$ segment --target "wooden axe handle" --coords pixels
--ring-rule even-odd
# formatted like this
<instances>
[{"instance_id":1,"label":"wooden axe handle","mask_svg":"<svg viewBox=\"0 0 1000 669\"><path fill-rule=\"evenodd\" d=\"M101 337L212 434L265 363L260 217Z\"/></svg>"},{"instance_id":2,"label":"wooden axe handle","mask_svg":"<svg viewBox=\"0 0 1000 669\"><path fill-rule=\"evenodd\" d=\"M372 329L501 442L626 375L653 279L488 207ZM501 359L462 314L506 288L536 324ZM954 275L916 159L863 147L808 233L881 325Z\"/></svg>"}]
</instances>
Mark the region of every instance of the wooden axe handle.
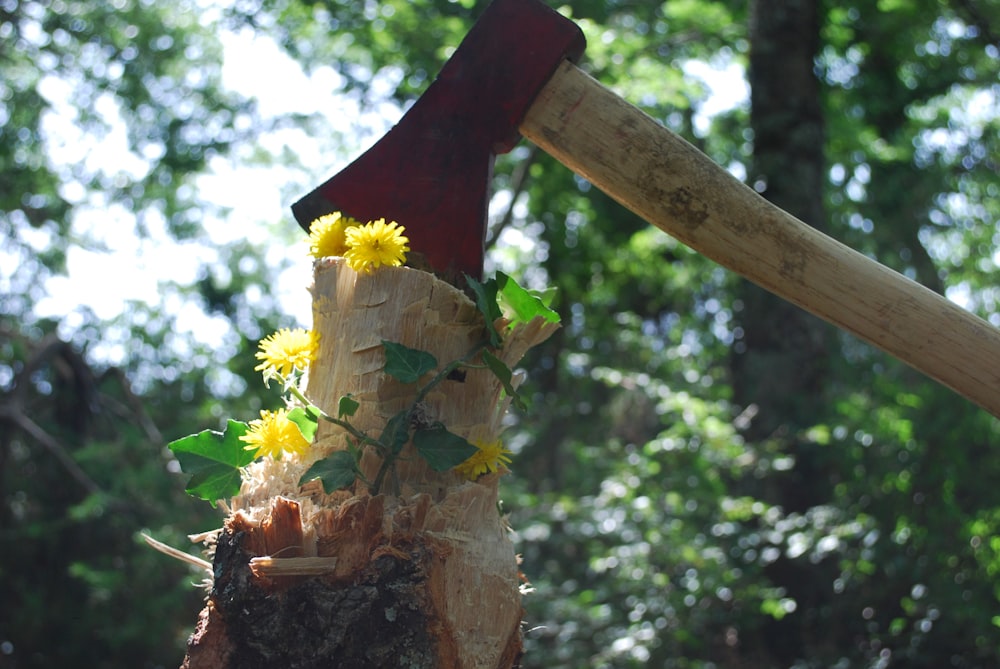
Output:
<instances>
[{"instance_id":1,"label":"wooden axe handle","mask_svg":"<svg viewBox=\"0 0 1000 669\"><path fill-rule=\"evenodd\" d=\"M1000 331L941 296L819 232L762 198L694 147L566 61L538 95L519 128L523 135L632 211L695 250L779 296L877 346L1000 417Z\"/></svg>"}]
</instances>

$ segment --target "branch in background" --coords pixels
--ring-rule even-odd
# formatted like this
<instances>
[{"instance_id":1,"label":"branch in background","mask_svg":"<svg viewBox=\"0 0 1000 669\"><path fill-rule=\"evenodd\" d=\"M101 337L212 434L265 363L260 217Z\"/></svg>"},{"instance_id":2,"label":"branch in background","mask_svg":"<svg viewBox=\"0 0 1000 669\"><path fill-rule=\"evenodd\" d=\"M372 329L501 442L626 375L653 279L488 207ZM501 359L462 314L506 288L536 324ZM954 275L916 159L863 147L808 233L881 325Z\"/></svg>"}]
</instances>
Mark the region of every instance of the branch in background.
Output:
<instances>
[{"instance_id":1,"label":"branch in background","mask_svg":"<svg viewBox=\"0 0 1000 669\"><path fill-rule=\"evenodd\" d=\"M532 143L529 148L529 153L514 169L511 176L511 200L504 214L496 225L492 228L491 233L486 241L485 247L488 252L496 243L505 228L512 222L513 210L520 195L526 186L528 173L538 154L539 148Z\"/></svg>"},{"instance_id":2,"label":"branch in background","mask_svg":"<svg viewBox=\"0 0 1000 669\"><path fill-rule=\"evenodd\" d=\"M72 346L52 333L44 337L25 359L23 367L16 374L0 407L0 423L11 426L8 435L19 429L46 449L77 483L89 494L109 495L77 463L66 446L30 417L25 408L28 403L26 397L32 385L30 379L47 364L53 368L53 373L71 383L77 417L85 421L97 414L111 402L113 410L123 418L135 420L150 441L160 447L164 441L161 433L143 408L140 400L134 394L123 372L117 368L108 369L97 380L89 364ZM110 377L118 384L125 398L124 405L98 392L99 383ZM13 331L3 330L0 334L12 338L17 336L29 347L29 342ZM84 439L85 424L75 425Z\"/></svg>"},{"instance_id":3,"label":"branch in background","mask_svg":"<svg viewBox=\"0 0 1000 669\"><path fill-rule=\"evenodd\" d=\"M165 442L162 434L152 419L145 410L141 400L135 395L125 374L120 368L114 367L105 371L100 378L101 382L111 376L124 395L126 401L124 405L116 401L114 409L119 415L126 419L133 418L143 431L150 442L158 447L162 446ZM113 399L105 395L101 400L106 403Z\"/></svg>"},{"instance_id":4,"label":"branch in background","mask_svg":"<svg viewBox=\"0 0 1000 669\"><path fill-rule=\"evenodd\" d=\"M47 363L58 377L73 383L76 408L83 410L74 412L73 418L85 420L99 412L100 404L94 375L85 359L73 349L72 345L59 339L56 334L49 334L42 338L37 347L25 360L23 368L16 374L10 387L8 405L11 409L6 412L11 415L19 413L25 404L25 395L32 386L29 379ZM82 430L86 425L76 424L75 429Z\"/></svg>"},{"instance_id":5,"label":"branch in background","mask_svg":"<svg viewBox=\"0 0 1000 669\"><path fill-rule=\"evenodd\" d=\"M977 28L984 39L998 48L1000 48L1000 34L996 33L987 18L973 0L956 0L956 4L960 12L964 13L966 18Z\"/></svg>"},{"instance_id":6,"label":"branch in background","mask_svg":"<svg viewBox=\"0 0 1000 669\"><path fill-rule=\"evenodd\" d=\"M53 455L74 480L90 494L103 494L102 489L77 463L62 444L34 421L24 411L26 394L31 385L30 378L48 362L54 369L55 373L67 378L74 384L77 404L90 414L96 413L99 407L94 377L86 361L67 344L51 333L43 338L37 347L25 361L23 366L13 379L6 400L0 406L0 421L20 430L32 438ZM4 332L10 337L16 333Z\"/></svg>"},{"instance_id":7,"label":"branch in background","mask_svg":"<svg viewBox=\"0 0 1000 669\"><path fill-rule=\"evenodd\" d=\"M34 439L53 455L71 476L75 480L90 494L103 494L102 490L76 462L59 442L23 413L19 411L5 411L2 416L6 421L20 429Z\"/></svg>"}]
</instances>

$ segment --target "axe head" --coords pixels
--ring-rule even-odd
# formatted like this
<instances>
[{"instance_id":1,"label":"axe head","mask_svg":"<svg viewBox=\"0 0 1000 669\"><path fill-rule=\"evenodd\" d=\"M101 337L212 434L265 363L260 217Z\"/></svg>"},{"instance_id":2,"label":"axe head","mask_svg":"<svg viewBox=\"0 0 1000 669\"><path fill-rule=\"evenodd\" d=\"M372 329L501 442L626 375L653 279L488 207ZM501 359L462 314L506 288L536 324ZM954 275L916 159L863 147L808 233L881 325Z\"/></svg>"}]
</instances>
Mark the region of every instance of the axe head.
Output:
<instances>
[{"instance_id":1,"label":"axe head","mask_svg":"<svg viewBox=\"0 0 1000 669\"><path fill-rule=\"evenodd\" d=\"M536 0L493 0L434 81L391 131L359 158L292 206L295 218L306 231L314 219L337 210L363 222L383 217L403 224L411 244L411 262L454 282L464 274L481 279L490 185L495 155L510 151L520 138L518 127L537 94L564 59L576 60L582 54L586 41L577 25Z\"/></svg>"}]
</instances>

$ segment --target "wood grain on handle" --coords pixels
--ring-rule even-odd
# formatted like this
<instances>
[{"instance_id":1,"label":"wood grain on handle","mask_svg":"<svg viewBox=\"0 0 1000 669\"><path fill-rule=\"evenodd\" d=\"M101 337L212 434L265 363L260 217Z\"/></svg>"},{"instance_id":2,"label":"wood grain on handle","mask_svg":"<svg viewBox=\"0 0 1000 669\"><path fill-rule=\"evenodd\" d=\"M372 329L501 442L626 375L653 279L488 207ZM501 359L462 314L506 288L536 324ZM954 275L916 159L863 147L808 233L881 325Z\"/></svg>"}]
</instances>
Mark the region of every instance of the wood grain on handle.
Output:
<instances>
[{"instance_id":1,"label":"wood grain on handle","mask_svg":"<svg viewBox=\"0 0 1000 669\"><path fill-rule=\"evenodd\" d=\"M559 69L537 97L520 128L522 134L630 210L697 251L781 297L875 345L983 407L995 416L1000 416L1000 331L939 295L821 233L761 197L684 140L567 62ZM793 173L775 178L796 178Z\"/></svg>"}]
</instances>

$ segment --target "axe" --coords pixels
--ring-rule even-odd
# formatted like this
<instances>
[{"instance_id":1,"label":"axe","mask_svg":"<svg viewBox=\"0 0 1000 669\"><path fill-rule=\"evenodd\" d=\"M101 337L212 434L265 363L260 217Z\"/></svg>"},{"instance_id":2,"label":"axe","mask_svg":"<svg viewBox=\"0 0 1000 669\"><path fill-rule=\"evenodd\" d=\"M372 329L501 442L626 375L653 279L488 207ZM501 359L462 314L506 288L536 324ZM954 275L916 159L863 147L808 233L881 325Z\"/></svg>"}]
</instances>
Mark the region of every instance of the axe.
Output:
<instances>
[{"instance_id":1,"label":"axe","mask_svg":"<svg viewBox=\"0 0 1000 669\"><path fill-rule=\"evenodd\" d=\"M524 136L639 216L709 258L792 303L882 349L1000 417L1000 331L937 294L819 232L764 199L681 138L611 92L572 64L584 52L584 37L576 24L535 0L493 0L426 91L385 137L341 172L293 205L294 216L305 229L318 216L338 210L363 221L384 217L404 223L413 251L424 265L445 278L481 277L489 191L495 155L508 151Z\"/></svg>"}]
</instances>

